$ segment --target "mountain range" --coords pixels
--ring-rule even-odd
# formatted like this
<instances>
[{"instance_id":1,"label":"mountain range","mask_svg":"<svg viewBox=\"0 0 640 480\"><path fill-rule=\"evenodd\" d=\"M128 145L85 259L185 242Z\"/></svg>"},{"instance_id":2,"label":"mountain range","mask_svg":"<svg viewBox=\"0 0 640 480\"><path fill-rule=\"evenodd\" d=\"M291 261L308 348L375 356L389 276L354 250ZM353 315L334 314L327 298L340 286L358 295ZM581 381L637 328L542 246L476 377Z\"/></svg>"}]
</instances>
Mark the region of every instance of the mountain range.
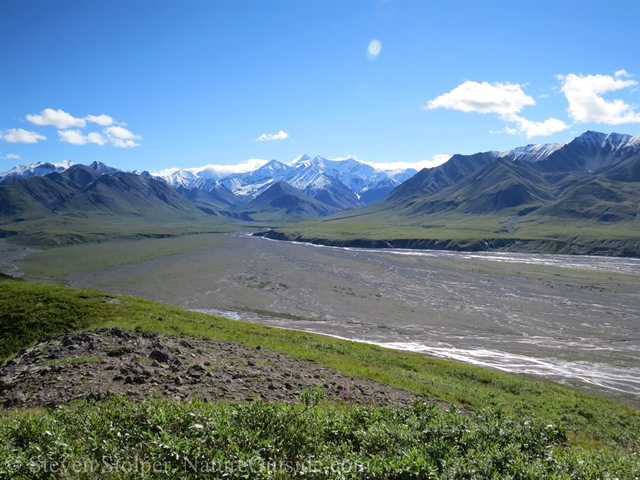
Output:
<instances>
[{"instance_id":1,"label":"mountain range","mask_svg":"<svg viewBox=\"0 0 640 480\"><path fill-rule=\"evenodd\" d=\"M156 174L136 171L132 173L145 177L163 181L191 201L217 211L234 210L250 202L273 185L283 181L332 208L322 211L333 212L346 208L365 205L384 198L390 191L415 174L417 170L410 168L387 170L375 168L361 161L352 158L331 160L317 156L313 158L303 154L288 164L273 160L250 172L217 169L213 166L184 169L174 169ZM16 167L0 176L0 185L21 181L36 176L43 176L53 172L59 173L70 167L73 163L67 161L55 164L39 162ZM88 167L104 174L122 173L117 169L100 162L94 162Z\"/></svg>"},{"instance_id":2,"label":"mountain range","mask_svg":"<svg viewBox=\"0 0 640 480\"><path fill-rule=\"evenodd\" d=\"M565 144L533 144L502 152L492 151L468 155L454 155L445 164L417 172L413 169L382 170L352 158L332 160L304 155L287 164L273 160L249 172L211 167L177 170L156 174L145 172L125 172L100 162L84 165L40 163L19 166L0 176L0 212L2 225L60 216L102 216L206 222L214 217L243 222L284 222L325 217L324 228L332 221L340 225L355 221L369 223L374 231L380 223L394 224L400 220L413 227L433 223L450 226L462 222L468 224L489 216L498 226L489 233L514 235L526 225L550 223L550 219L569 219L573 222L587 222L611 225L637 225L640 176L640 136L601 133L588 131ZM275 229L270 235L280 235Z\"/></svg>"},{"instance_id":3,"label":"mountain range","mask_svg":"<svg viewBox=\"0 0 640 480\"><path fill-rule=\"evenodd\" d=\"M384 199L366 206L343 211L325 220L279 227L262 234L275 239L306 241L330 245L383 247L438 248L458 250L481 250L502 248L507 250L640 256L640 136L601 133L588 131L565 144L528 145L505 152L492 151L468 155L455 155L438 167L422 170L389 193Z\"/></svg>"},{"instance_id":4,"label":"mountain range","mask_svg":"<svg viewBox=\"0 0 640 480\"><path fill-rule=\"evenodd\" d=\"M635 192L640 162L640 136L598 133L589 131L566 144L529 145L501 153L493 152L480 153L470 156L454 155L447 163L432 169L424 169L395 189L381 203L380 208L395 206L411 212L429 212L459 210L464 213L485 213L516 208L518 215L523 215L544 207L547 213L553 215L561 213L574 216L581 215L594 219L594 214L583 213L597 200L610 203L595 219L607 221L635 218L638 199L628 198L633 205L626 216L608 212L617 209L624 203L622 191ZM591 198L583 198L575 204L575 196L587 190L592 191ZM616 187L621 193L615 196L611 182L622 182ZM566 203L572 203L571 209Z\"/></svg>"}]
</instances>

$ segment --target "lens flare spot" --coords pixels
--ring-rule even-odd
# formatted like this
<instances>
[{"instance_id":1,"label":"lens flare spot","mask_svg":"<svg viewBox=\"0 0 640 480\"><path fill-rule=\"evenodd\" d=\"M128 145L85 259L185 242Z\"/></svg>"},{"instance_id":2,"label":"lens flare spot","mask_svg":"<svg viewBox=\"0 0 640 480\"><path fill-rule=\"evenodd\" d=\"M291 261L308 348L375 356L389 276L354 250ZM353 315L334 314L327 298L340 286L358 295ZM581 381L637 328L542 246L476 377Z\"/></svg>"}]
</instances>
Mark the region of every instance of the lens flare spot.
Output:
<instances>
[{"instance_id":1,"label":"lens flare spot","mask_svg":"<svg viewBox=\"0 0 640 480\"><path fill-rule=\"evenodd\" d=\"M367 58L370 60L375 60L380 53L382 48L382 45L380 41L376 39L373 39L369 44L367 50Z\"/></svg>"}]
</instances>

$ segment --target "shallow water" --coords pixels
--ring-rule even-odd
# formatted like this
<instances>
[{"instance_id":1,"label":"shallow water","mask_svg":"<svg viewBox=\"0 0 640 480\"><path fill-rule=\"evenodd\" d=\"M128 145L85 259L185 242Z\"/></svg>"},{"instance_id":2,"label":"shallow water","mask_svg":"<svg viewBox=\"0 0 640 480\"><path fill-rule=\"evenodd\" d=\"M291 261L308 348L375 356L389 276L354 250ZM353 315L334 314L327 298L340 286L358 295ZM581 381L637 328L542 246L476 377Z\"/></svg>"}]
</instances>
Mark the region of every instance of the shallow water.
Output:
<instances>
[{"instance_id":1,"label":"shallow water","mask_svg":"<svg viewBox=\"0 0 640 480\"><path fill-rule=\"evenodd\" d=\"M426 354L430 356L472 364L478 366L512 373L546 377L561 383L575 385L579 382L603 389L640 397L640 367L615 367L605 363L593 363L585 361L565 361L553 358L539 358L483 348L463 348L439 346L430 346L415 342L385 341L386 337L395 337L395 335L371 335L374 339L369 339L370 335L363 331L361 336L344 337L337 334L327 333L340 331L340 325L332 325L328 322L315 322L312 326L303 322L244 313L211 309L196 309L195 311L212 314L235 320L245 320L277 327L312 332L348 340L373 344L387 348Z\"/></svg>"}]
</instances>

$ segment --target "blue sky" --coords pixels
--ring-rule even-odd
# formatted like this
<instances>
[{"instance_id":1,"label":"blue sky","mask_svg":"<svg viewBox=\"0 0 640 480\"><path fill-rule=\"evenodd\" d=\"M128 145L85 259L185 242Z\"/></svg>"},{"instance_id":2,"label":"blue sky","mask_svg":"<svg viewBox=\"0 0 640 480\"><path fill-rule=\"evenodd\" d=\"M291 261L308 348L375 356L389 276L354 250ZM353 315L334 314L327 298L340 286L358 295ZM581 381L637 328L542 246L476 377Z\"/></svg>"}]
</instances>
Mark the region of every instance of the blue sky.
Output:
<instances>
[{"instance_id":1,"label":"blue sky","mask_svg":"<svg viewBox=\"0 0 640 480\"><path fill-rule=\"evenodd\" d=\"M252 159L277 159L286 163L303 153L331 158L353 156L372 162L414 162L442 158L437 155L507 149L530 143L566 142L587 130L640 134L640 1L230 1L0 1L0 129L1 171L35 161L90 163L96 159L126 170L236 164Z\"/></svg>"}]
</instances>

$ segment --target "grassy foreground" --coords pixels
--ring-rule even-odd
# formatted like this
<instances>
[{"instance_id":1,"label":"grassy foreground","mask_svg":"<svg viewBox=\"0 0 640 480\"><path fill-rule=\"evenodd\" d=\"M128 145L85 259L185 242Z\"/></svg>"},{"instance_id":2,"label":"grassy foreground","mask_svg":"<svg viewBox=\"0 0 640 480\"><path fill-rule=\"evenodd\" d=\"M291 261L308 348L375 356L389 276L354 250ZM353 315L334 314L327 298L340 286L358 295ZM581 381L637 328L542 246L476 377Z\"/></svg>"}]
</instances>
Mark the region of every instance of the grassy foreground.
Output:
<instances>
[{"instance_id":1,"label":"grassy foreground","mask_svg":"<svg viewBox=\"0 0 640 480\"><path fill-rule=\"evenodd\" d=\"M514 419L495 409L485 410L474 416L443 410L416 401L412 407L393 409L317 405L313 394L304 392L299 405L253 403L237 405L169 402L134 403L122 398L94 405L85 402L53 411L15 414L0 420L0 445L0 474L14 479L63 478L329 478L410 479L464 478L470 479L515 478L527 479L542 478L570 479L633 478L640 474L640 466L633 457L613 452L596 452L568 447L564 428L528 418Z\"/></svg>"},{"instance_id":2,"label":"grassy foreground","mask_svg":"<svg viewBox=\"0 0 640 480\"><path fill-rule=\"evenodd\" d=\"M367 378L478 411L478 417L441 412L417 406L412 409L391 411L320 405L303 411L300 406L246 405L238 406L162 403L131 404L121 399L95 405L81 403L58 411L8 412L0 413L0 464L13 460L20 464L38 449L50 459L84 459L100 445L109 450L105 453L130 462L140 453L145 460L188 456L243 461L258 454L263 461L283 458L297 461L320 460L331 463L337 458L381 463L377 475L354 475L371 478L413 478L408 472L422 472L421 478L465 478L583 478L607 478L606 471L619 478L638 478L640 466L636 453L640 448L640 410L547 382L533 381L453 362L305 333L278 329L206 315L132 297L109 295L94 291L4 279L0 281L0 358L8 358L46 334L111 326L153 332L233 341L267 348L336 369L346 375ZM281 444L294 438L302 442L293 454ZM276 428L279 424L294 425L297 437ZM34 476L30 470L23 478L50 478L42 471ZM7 478L20 478L8 471L3 471ZM127 478L121 472L112 478ZM318 478L337 478L321 474ZM257 474L246 478L262 478Z\"/></svg>"}]
</instances>

